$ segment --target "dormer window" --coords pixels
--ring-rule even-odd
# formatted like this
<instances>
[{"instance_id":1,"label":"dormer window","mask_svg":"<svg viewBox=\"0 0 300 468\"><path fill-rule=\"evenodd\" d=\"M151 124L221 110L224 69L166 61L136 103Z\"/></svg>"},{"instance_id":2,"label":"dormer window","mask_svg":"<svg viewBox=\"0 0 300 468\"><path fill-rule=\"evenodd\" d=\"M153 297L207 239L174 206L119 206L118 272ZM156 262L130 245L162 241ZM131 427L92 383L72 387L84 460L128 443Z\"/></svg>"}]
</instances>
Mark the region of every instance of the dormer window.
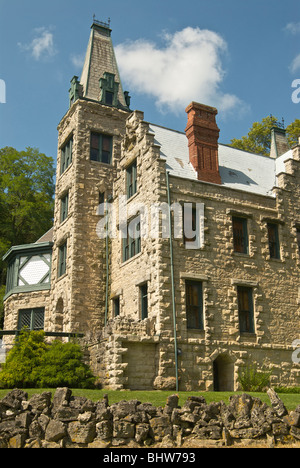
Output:
<instances>
[{"instance_id":1,"label":"dormer window","mask_svg":"<svg viewBox=\"0 0 300 468\"><path fill-rule=\"evenodd\" d=\"M105 104L112 105L113 105L113 103L114 93L110 91L106 91L105 94Z\"/></svg>"},{"instance_id":2,"label":"dormer window","mask_svg":"<svg viewBox=\"0 0 300 468\"><path fill-rule=\"evenodd\" d=\"M100 95L100 102L107 105L116 106L118 105L118 97L119 83L115 81L115 75L111 73L105 72L103 76L104 77L99 80L99 85L101 90Z\"/></svg>"},{"instance_id":3,"label":"dormer window","mask_svg":"<svg viewBox=\"0 0 300 468\"><path fill-rule=\"evenodd\" d=\"M78 76L74 76L71 81L71 86L69 90L69 107L71 107L73 103L83 95L83 90L82 86L78 80Z\"/></svg>"}]
</instances>

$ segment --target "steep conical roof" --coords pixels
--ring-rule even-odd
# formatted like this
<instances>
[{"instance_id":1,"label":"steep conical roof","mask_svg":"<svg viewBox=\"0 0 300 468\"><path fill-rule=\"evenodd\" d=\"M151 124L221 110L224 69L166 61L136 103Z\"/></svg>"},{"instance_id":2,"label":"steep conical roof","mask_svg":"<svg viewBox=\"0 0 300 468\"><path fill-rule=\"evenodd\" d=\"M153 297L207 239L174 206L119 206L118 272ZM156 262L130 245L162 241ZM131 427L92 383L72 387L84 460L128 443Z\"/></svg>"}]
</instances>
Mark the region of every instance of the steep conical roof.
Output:
<instances>
[{"instance_id":1,"label":"steep conical roof","mask_svg":"<svg viewBox=\"0 0 300 468\"><path fill-rule=\"evenodd\" d=\"M100 101L101 99L100 79L106 80L107 76L111 77L113 74L114 80L114 89L116 89L118 105L127 107L123 91L117 64L111 37L111 30L109 24L94 20L94 21L91 27L91 32L87 49L83 68L80 80L80 83L83 88L83 97L94 100Z\"/></svg>"}]
</instances>

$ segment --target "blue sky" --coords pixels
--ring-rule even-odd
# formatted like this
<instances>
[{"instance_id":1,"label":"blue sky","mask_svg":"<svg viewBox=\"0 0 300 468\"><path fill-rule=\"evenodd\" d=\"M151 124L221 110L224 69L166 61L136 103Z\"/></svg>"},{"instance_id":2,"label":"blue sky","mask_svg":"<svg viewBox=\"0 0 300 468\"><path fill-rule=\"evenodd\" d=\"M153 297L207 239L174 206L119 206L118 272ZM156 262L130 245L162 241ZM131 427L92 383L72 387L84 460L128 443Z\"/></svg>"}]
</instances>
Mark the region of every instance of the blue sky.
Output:
<instances>
[{"instance_id":1,"label":"blue sky","mask_svg":"<svg viewBox=\"0 0 300 468\"><path fill-rule=\"evenodd\" d=\"M300 0L190 0L186 2L175 0L111 0L106 2L98 0L53 0L49 2L41 0L0 0L0 106L0 147L11 146L21 150L28 146L37 147L40 151L56 158L57 146L57 125L68 108L68 91L71 78L81 74L81 65L88 42L93 15L100 21L111 19L112 39L117 53L123 88L130 91L132 109L142 110L147 121L183 131L186 124L185 108L192 100L217 107L219 111L220 142L225 144L246 134L254 121L258 121L270 114L285 120L286 126L300 116L300 104L292 101L292 82L300 77ZM4 103L3 82L6 86Z\"/></svg>"}]
</instances>

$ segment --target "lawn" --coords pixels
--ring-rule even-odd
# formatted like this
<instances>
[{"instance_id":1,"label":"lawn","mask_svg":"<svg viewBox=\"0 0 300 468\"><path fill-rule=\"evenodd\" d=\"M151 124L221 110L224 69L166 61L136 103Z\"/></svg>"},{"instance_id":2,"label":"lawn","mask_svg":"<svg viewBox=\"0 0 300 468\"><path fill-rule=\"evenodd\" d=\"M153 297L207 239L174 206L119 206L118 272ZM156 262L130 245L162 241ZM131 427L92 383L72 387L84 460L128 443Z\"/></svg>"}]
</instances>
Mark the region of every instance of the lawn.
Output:
<instances>
[{"instance_id":1,"label":"lawn","mask_svg":"<svg viewBox=\"0 0 300 468\"><path fill-rule=\"evenodd\" d=\"M231 395L244 392L186 392L164 391L134 391L126 390L122 391L104 390L72 389L72 395L77 396L83 396L94 401L102 400L104 394L107 394L110 405L121 400L131 400L136 399L142 402L149 402L156 406L165 406L166 401L168 396L175 393L179 394L179 406L182 406L189 396L203 396L207 403L216 402L223 400L227 405ZM300 403L300 394L289 394L280 393L279 396L289 411L294 410ZM56 390L52 388L50 389L24 389L28 394L29 398L36 393L41 393L44 391L51 391L53 396ZM251 395L260 399L270 405L270 401L268 395L265 393L254 393L246 392ZM10 391L1 389L0 392L0 400Z\"/></svg>"}]
</instances>

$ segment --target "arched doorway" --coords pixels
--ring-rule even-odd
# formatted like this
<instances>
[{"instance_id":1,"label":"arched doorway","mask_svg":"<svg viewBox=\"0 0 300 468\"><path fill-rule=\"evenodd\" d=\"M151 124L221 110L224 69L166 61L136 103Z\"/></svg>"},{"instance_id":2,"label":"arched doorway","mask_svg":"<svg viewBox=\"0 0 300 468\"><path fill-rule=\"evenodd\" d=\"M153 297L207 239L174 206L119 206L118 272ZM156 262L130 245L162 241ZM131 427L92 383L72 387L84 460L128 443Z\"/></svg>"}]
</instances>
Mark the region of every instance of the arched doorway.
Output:
<instances>
[{"instance_id":1,"label":"arched doorway","mask_svg":"<svg viewBox=\"0 0 300 468\"><path fill-rule=\"evenodd\" d=\"M234 364L232 360L228 354L220 354L213 362L213 371L214 391L234 391Z\"/></svg>"}]
</instances>

